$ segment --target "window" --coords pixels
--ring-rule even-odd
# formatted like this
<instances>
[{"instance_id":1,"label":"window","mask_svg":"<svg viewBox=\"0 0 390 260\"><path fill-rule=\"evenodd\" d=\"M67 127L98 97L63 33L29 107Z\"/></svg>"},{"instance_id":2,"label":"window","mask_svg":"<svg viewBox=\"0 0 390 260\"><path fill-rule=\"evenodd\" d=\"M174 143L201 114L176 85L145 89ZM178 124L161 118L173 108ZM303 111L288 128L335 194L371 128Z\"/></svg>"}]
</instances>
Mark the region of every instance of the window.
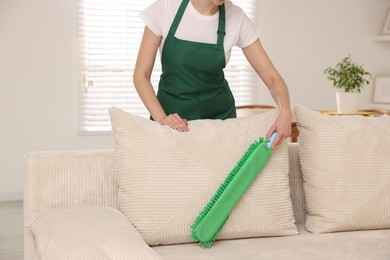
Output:
<instances>
[{"instance_id":1,"label":"window","mask_svg":"<svg viewBox=\"0 0 390 260\"><path fill-rule=\"evenodd\" d=\"M111 126L108 111L110 107L114 106L144 117L150 117L138 95L132 82L133 72L144 28L144 24L138 16L139 12L151 4L155 0L80 0L79 7L79 61L80 83L80 132L104 132L111 131ZM256 81L253 71L239 48L234 48L225 74L236 100L236 105L255 104L252 86ZM243 8L250 18L255 22L257 9L256 0L234 0L236 4ZM157 87L161 70L159 57L156 62L152 76L152 85Z\"/></svg>"}]
</instances>

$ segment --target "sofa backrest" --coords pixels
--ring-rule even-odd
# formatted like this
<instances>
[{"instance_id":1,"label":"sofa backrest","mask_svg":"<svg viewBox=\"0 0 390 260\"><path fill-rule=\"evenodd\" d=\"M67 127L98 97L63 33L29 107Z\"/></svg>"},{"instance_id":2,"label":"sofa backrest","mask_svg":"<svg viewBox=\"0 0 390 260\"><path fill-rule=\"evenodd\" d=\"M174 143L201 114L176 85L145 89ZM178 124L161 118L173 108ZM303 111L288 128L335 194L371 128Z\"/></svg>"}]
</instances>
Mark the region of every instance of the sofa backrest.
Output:
<instances>
[{"instance_id":1,"label":"sofa backrest","mask_svg":"<svg viewBox=\"0 0 390 260\"><path fill-rule=\"evenodd\" d=\"M302 171L300 165L298 150L299 143L289 143L288 147L289 159L289 182L291 199L294 213L294 217L297 225L304 224L305 210L304 192L303 185Z\"/></svg>"},{"instance_id":2,"label":"sofa backrest","mask_svg":"<svg viewBox=\"0 0 390 260\"><path fill-rule=\"evenodd\" d=\"M113 150L95 150L97 151L38 152L27 153L26 158L25 195L24 198L26 214L30 216L50 208L73 205L97 205L108 206L117 208L117 202L116 198L117 186L114 176L113 154Z\"/></svg>"}]
</instances>

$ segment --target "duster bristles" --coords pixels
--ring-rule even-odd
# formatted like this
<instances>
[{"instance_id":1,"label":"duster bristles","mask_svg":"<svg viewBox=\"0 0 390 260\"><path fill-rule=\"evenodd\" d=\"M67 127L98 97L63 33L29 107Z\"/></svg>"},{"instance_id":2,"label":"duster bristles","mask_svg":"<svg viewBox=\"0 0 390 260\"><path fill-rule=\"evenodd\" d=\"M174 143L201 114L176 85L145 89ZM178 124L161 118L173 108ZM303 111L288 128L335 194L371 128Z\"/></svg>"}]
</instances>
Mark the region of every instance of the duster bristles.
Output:
<instances>
[{"instance_id":1,"label":"duster bristles","mask_svg":"<svg viewBox=\"0 0 390 260\"><path fill-rule=\"evenodd\" d=\"M231 183L234 178L251 155L256 149L259 146L264 143L264 139L260 137L259 141L256 141L250 145L250 146L243 156L241 158L233 169L225 179L224 181L219 187L214 195L207 204L197 217L192 225L191 224L192 232L191 237L196 241L203 247L210 247L215 240L222 229L228 218L225 219L225 220L211 240L204 242L200 241L196 234L195 229L203 220L211 209L230 183Z\"/></svg>"}]
</instances>

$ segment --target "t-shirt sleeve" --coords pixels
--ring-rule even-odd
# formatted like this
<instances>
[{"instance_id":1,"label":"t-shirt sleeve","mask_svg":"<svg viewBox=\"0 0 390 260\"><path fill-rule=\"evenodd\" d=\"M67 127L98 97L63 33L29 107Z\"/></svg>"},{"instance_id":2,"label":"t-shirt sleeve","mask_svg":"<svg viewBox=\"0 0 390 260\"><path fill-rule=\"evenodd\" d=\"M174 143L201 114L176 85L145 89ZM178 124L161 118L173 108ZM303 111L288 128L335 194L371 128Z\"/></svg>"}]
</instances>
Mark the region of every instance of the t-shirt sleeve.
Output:
<instances>
[{"instance_id":1,"label":"t-shirt sleeve","mask_svg":"<svg viewBox=\"0 0 390 260\"><path fill-rule=\"evenodd\" d=\"M141 19L150 30L158 36L162 36L163 33L162 22L164 20L162 16L164 12L165 5L163 0L158 0L139 13L139 16Z\"/></svg>"},{"instance_id":2,"label":"t-shirt sleeve","mask_svg":"<svg viewBox=\"0 0 390 260\"><path fill-rule=\"evenodd\" d=\"M241 25L239 31L239 37L237 42L237 46L240 48L245 48L249 46L256 41L259 37L256 26L255 25L249 17L242 11L241 16Z\"/></svg>"}]
</instances>

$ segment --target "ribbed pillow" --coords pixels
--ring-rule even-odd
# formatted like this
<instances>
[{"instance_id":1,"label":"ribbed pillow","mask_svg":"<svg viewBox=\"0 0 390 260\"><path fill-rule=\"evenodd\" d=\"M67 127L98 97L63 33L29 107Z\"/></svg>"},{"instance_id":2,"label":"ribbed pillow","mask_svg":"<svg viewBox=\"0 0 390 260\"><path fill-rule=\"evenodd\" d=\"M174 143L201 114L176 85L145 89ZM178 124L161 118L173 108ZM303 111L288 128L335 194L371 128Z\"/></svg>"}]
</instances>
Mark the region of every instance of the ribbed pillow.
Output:
<instances>
[{"instance_id":1,"label":"ribbed pillow","mask_svg":"<svg viewBox=\"0 0 390 260\"><path fill-rule=\"evenodd\" d=\"M70 259L75 260L84 260L88 259L99 260L113 259L122 260L132 259L137 260L158 260L162 258L148 246L124 215L114 208L103 206L70 206L50 209L35 216L27 225L34 235L41 260L66 260Z\"/></svg>"},{"instance_id":2,"label":"ribbed pillow","mask_svg":"<svg viewBox=\"0 0 390 260\"><path fill-rule=\"evenodd\" d=\"M189 122L190 131L182 133L147 119L130 114L113 107L110 111L111 120L116 142L114 159L119 188L118 197L120 208L149 245L171 244L192 242L190 235L190 226L228 174L234 167L251 143L264 136L276 118L277 111L261 114L248 118L221 120L198 120ZM277 147L266 166L233 211L218 239L226 239L268 236L280 236L297 234L292 209L288 177L288 159L287 144L285 143Z\"/></svg>"},{"instance_id":3,"label":"ribbed pillow","mask_svg":"<svg viewBox=\"0 0 390 260\"><path fill-rule=\"evenodd\" d=\"M299 153L303 176L307 214L306 219L306 227L310 232L319 233L354 230L390 228L390 117L379 118L355 116L334 116L326 115L301 107L296 107L295 111L299 130Z\"/></svg>"}]
</instances>

